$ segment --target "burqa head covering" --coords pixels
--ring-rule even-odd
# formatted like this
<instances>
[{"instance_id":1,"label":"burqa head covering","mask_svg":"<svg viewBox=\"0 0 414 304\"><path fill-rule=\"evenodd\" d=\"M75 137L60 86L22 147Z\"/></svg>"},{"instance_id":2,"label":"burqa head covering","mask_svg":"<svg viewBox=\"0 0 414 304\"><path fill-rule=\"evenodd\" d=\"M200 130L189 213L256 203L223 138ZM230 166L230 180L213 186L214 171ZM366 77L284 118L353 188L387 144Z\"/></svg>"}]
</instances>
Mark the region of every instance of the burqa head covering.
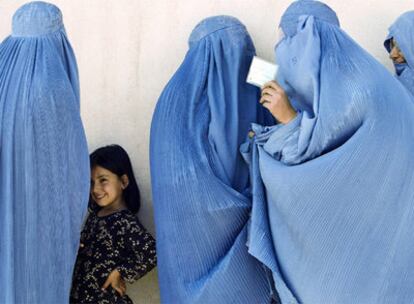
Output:
<instances>
[{"instance_id":1,"label":"burqa head covering","mask_svg":"<svg viewBox=\"0 0 414 304\"><path fill-rule=\"evenodd\" d=\"M394 38L403 54L406 62L401 64L394 63L396 71L397 77L412 94L414 94L414 11L408 11L403 14L391 25L389 29L389 33L384 43L385 48L389 52L391 52L391 39Z\"/></svg>"},{"instance_id":2,"label":"burqa head covering","mask_svg":"<svg viewBox=\"0 0 414 304\"><path fill-rule=\"evenodd\" d=\"M339 21L336 14L330 7L323 3L318 1L308 0L294 1L286 10L283 15L279 26L283 31L286 36L294 36L297 32L298 28L298 24L300 20L300 16L305 15L310 15L319 20L339 26Z\"/></svg>"},{"instance_id":3,"label":"burqa head covering","mask_svg":"<svg viewBox=\"0 0 414 304\"><path fill-rule=\"evenodd\" d=\"M157 236L158 270L162 302L170 303L264 303L269 301L269 290L262 266L248 254L246 245L247 225L251 204L248 194L248 169L238 150L248 131L252 122L264 122L264 116L258 101L258 89L246 83L247 73L255 51L252 41L245 27L237 19L227 16L219 16L206 19L199 23L190 35L188 52L183 62L161 94L152 120L150 148L152 188Z\"/></svg>"},{"instance_id":4,"label":"burqa head covering","mask_svg":"<svg viewBox=\"0 0 414 304\"><path fill-rule=\"evenodd\" d=\"M32 2L22 6L15 14L14 13L12 24L13 37L35 37L50 34L59 31L64 31L64 27L61 12L55 5L44 2Z\"/></svg>"},{"instance_id":5,"label":"burqa head covering","mask_svg":"<svg viewBox=\"0 0 414 304\"><path fill-rule=\"evenodd\" d=\"M254 125L255 137L252 144L243 145L242 150L250 163L253 192L252 228L249 235L249 251L272 270L276 287L283 303L407 303L412 301L411 288L414 283L414 229L412 223L414 219L414 161L412 154L414 135L414 108L410 95L386 69L340 29L336 23L328 22L313 10L301 11L297 15L296 33L292 36L287 35L276 46L276 58L280 67L278 79L298 112L297 117L289 123L266 127ZM307 5L319 7L320 3L306 1Z\"/></svg>"},{"instance_id":6,"label":"burqa head covering","mask_svg":"<svg viewBox=\"0 0 414 304\"><path fill-rule=\"evenodd\" d=\"M42 2L31 2L19 8L13 18L13 33L0 44L0 229L0 281L2 288L0 303L63 303L68 301L72 271L78 247L80 226L88 202L89 182L89 166L87 145L79 111L79 84L75 57L65 34L60 10L54 5Z\"/></svg>"}]
</instances>

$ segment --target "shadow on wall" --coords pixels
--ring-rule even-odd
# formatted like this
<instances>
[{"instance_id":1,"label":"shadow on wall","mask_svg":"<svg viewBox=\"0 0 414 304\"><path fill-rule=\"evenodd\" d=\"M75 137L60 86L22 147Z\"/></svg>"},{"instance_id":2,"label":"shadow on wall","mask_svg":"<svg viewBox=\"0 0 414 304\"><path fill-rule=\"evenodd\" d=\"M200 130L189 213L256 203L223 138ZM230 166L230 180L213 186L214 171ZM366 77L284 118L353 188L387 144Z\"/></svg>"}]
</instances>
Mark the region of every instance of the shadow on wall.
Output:
<instances>
[{"instance_id":1,"label":"shadow on wall","mask_svg":"<svg viewBox=\"0 0 414 304\"><path fill-rule=\"evenodd\" d=\"M159 289L157 281L157 269L155 268L150 272L142 278L133 284L127 286L127 292L130 297L134 303L147 304L156 304L160 303L160 296Z\"/></svg>"}]
</instances>

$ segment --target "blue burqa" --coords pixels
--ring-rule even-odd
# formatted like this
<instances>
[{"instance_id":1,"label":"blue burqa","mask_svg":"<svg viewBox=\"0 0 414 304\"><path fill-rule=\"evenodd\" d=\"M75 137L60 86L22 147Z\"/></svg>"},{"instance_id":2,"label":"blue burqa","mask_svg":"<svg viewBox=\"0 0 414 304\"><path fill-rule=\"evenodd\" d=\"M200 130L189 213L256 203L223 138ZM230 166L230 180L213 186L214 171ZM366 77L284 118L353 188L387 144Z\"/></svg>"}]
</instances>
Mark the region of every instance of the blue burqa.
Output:
<instances>
[{"instance_id":1,"label":"blue burqa","mask_svg":"<svg viewBox=\"0 0 414 304\"><path fill-rule=\"evenodd\" d=\"M152 122L150 151L153 200L155 211L159 279L162 303L269 303L269 288L263 266L247 253L247 224L251 207L248 185L249 173L248 168L238 150L245 138L252 122L264 122L263 110L258 102L258 89L246 83L247 72L255 52L254 47L245 27L236 18L221 16L208 18L197 25L189 39L189 50L182 64L167 85L158 101Z\"/></svg>"},{"instance_id":2,"label":"blue burqa","mask_svg":"<svg viewBox=\"0 0 414 304\"><path fill-rule=\"evenodd\" d=\"M335 13L322 3L314 1L297 1L288 8L281 21L281 28L286 37L276 45L276 60L280 67L278 80L299 112L296 118L285 125L281 124L268 127L254 124L255 138L241 148L250 164L253 187L253 206L249 236L249 251L271 269L282 303L365 303L413 303L414 273L414 141L414 106L410 95L386 69L340 29Z\"/></svg>"},{"instance_id":3,"label":"blue burqa","mask_svg":"<svg viewBox=\"0 0 414 304\"><path fill-rule=\"evenodd\" d=\"M81 222L88 202L89 177L88 151L79 110L79 87L76 62L72 49L66 37L62 22L62 14L56 6L42 2L33 2L23 6L14 14L12 35L5 39L0 46L0 268L0 303L60 304L68 302L72 271L76 256Z\"/></svg>"},{"instance_id":4,"label":"blue burqa","mask_svg":"<svg viewBox=\"0 0 414 304\"><path fill-rule=\"evenodd\" d=\"M405 58L406 62L402 64L394 64L396 72L397 77L410 92L414 95L414 11L408 11L403 14L391 25L389 29L389 33L384 43L384 45L388 52L392 51L391 50L391 39L394 38L397 43Z\"/></svg>"}]
</instances>

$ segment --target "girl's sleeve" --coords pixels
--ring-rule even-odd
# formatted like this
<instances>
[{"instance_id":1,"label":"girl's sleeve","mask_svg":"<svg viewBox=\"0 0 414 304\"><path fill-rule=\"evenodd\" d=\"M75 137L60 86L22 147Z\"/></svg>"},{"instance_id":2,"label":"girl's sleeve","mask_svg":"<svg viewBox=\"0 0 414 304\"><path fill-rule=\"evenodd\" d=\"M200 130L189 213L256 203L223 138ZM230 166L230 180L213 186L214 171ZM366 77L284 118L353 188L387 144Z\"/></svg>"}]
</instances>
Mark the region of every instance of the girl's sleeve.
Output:
<instances>
[{"instance_id":1,"label":"girl's sleeve","mask_svg":"<svg viewBox=\"0 0 414 304\"><path fill-rule=\"evenodd\" d=\"M124 254L125 258L122 264L118 265L117 269L120 273L123 279L129 283L131 283L145 275L156 266L156 250L154 238L137 222L133 221L128 223L125 233L122 237L121 243L122 242L124 246Z\"/></svg>"}]
</instances>

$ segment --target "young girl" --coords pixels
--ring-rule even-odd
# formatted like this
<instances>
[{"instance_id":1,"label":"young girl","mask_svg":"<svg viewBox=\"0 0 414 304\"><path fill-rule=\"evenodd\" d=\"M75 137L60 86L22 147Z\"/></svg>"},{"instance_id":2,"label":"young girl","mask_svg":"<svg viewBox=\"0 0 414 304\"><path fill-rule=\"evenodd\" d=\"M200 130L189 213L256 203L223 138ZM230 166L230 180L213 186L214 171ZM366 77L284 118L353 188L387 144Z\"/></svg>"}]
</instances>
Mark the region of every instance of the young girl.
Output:
<instances>
[{"instance_id":1,"label":"young girl","mask_svg":"<svg viewBox=\"0 0 414 304\"><path fill-rule=\"evenodd\" d=\"M131 299L125 294L126 289L124 281L131 283L149 272L156 264L155 241L152 237L143 227L135 215L138 211L140 206L140 199L139 190L132 169L130 160L125 150L116 144L96 149L90 156L91 178L90 201L90 212L81 235L81 242L74 271L70 303L132 303Z\"/></svg>"}]
</instances>

